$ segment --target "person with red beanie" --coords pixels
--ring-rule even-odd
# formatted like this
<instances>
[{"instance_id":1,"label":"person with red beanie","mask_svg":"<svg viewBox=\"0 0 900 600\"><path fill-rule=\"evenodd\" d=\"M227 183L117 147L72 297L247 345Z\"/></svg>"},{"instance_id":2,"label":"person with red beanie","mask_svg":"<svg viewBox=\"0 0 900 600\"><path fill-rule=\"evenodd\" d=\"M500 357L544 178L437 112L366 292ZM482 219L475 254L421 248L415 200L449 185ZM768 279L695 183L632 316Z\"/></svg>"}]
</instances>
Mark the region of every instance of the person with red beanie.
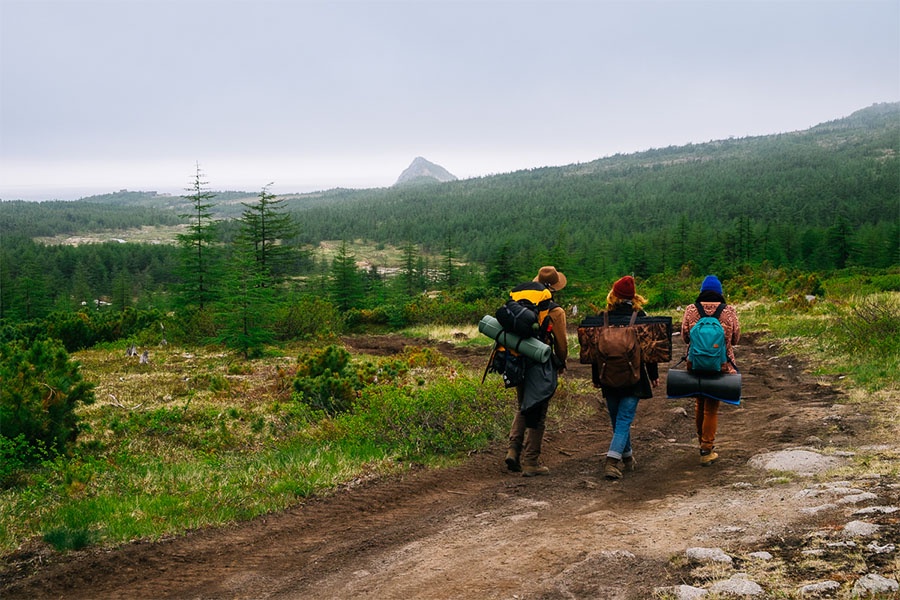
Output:
<instances>
[{"instance_id":1,"label":"person with red beanie","mask_svg":"<svg viewBox=\"0 0 900 600\"><path fill-rule=\"evenodd\" d=\"M659 385L658 364L643 362L640 366L640 379L636 384L619 388L606 386L600 382L599 368L596 363L592 363L592 377L594 386L600 388L606 404L613 430L613 434L606 456L603 475L610 480L620 479L625 471L634 471L636 466L631 443L630 433L639 400L652 397L653 393L652 388ZM607 296L607 311L610 316L618 315L630 318L635 311L638 316L647 316L642 307L646 304L646 299L636 293L635 282L633 276L624 276L615 282Z\"/></svg>"}]
</instances>

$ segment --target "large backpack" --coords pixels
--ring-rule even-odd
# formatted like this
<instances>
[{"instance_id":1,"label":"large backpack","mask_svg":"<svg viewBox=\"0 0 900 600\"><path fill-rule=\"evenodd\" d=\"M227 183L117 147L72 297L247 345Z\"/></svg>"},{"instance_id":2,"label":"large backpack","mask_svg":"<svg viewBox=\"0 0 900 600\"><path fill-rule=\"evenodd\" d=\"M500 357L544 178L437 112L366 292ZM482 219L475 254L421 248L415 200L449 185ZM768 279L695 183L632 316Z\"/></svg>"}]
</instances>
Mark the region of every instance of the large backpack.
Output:
<instances>
[{"instance_id":1,"label":"large backpack","mask_svg":"<svg viewBox=\"0 0 900 600\"><path fill-rule=\"evenodd\" d=\"M550 328L549 310L554 306L552 302L552 293L545 285L538 282L527 282L514 287L510 292L510 299L496 311L495 316L503 329L522 338L536 337L546 342Z\"/></svg>"},{"instance_id":2,"label":"large backpack","mask_svg":"<svg viewBox=\"0 0 900 600\"><path fill-rule=\"evenodd\" d=\"M535 337L546 343L553 344L552 335L552 323L548 312L557 305L552 302L552 293L545 285L538 282L527 282L514 287L510 292L510 299L496 311L495 317L503 329L522 338ZM496 344L491 356L487 370L500 374L506 387L516 386L523 382L530 359L511 348Z\"/></svg>"},{"instance_id":3,"label":"large backpack","mask_svg":"<svg viewBox=\"0 0 900 600\"><path fill-rule=\"evenodd\" d=\"M721 372L723 364L727 362L727 350L724 330L721 324L720 317L725 307L725 303L720 303L712 315L707 315L701 303L699 301L694 303L701 318L691 327L689 349L687 359L689 371L704 373L717 373Z\"/></svg>"},{"instance_id":4,"label":"large backpack","mask_svg":"<svg viewBox=\"0 0 900 600\"><path fill-rule=\"evenodd\" d=\"M640 381L641 356L641 350L636 328L634 324L637 317L637 311L634 311L627 326L610 326L608 312L603 313L604 321L597 334L597 364L599 381L602 385L614 388L621 388L633 385Z\"/></svg>"}]
</instances>

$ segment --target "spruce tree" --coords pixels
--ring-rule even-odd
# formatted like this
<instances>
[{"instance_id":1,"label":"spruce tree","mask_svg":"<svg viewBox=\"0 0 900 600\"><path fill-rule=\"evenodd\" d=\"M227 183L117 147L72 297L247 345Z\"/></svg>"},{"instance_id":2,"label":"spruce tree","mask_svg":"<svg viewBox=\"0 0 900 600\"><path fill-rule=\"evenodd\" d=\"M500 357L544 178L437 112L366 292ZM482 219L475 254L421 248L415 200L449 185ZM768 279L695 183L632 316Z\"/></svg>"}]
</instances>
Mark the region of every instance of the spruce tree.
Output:
<instances>
[{"instance_id":1,"label":"spruce tree","mask_svg":"<svg viewBox=\"0 0 900 600\"><path fill-rule=\"evenodd\" d=\"M252 204L242 203L245 208L241 217L241 230L238 237L241 242L248 245L252 250L254 260L258 267L259 273L265 277L262 285L270 285L282 280L291 269L291 264L299 255L297 249L289 244L290 240L296 236L298 228L292 216L285 212L284 199L279 199L268 191L270 183L262 189L256 202Z\"/></svg>"},{"instance_id":2,"label":"spruce tree","mask_svg":"<svg viewBox=\"0 0 900 600\"><path fill-rule=\"evenodd\" d=\"M342 312L361 307L364 293L364 283L362 275L356 265L356 257L350 251L346 241L342 241L337 254L332 261L330 276L330 295L335 306Z\"/></svg>"},{"instance_id":3,"label":"spruce tree","mask_svg":"<svg viewBox=\"0 0 900 600\"><path fill-rule=\"evenodd\" d=\"M452 244L451 236L448 234L446 238L445 250L443 257L443 266L441 274L441 279L447 289L451 289L457 286L459 282L457 265L455 264L456 258L455 250Z\"/></svg>"},{"instance_id":4,"label":"spruce tree","mask_svg":"<svg viewBox=\"0 0 900 600\"><path fill-rule=\"evenodd\" d=\"M266 284L268 280L261 270L251 246L236 244L228 261L228 268L223 279L223 293L216 305L218 309L217 321L221 324L221 329L216 339L227 346L240 351L245 359L259 356L263 347L275 338L271 328L272 315L274 310L273 289Z\"/></svg>"},{"instance_id":5,"label":"spruce tree","mask_svg":"<svg viewBox=\"0 0 900 600\"><path fill-rule=\"evenodd\" d=\"M216 222L212 214L213 205L211 201L216 195L209 191L198 162L191 187L185 190L191 193L183 197L191 202L192 212L180 215L189 220L187 233L178 235L177 238L182 251L182 260L181 269L182 273L181 300L183 305L197 308L201 312L215 299L214 272L214 241Z\"/></svg>"}]
</instances>

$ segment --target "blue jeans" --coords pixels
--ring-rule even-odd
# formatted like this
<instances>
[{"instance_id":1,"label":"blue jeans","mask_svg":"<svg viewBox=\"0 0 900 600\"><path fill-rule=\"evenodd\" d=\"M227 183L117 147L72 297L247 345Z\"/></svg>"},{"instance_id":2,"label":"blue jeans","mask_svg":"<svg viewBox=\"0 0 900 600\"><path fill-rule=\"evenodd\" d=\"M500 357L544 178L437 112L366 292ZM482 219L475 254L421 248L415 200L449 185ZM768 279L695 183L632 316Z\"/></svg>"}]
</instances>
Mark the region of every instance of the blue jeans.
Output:
<instances>
[{"instance_id":1,"label":"blue jeans","mask_svg":"<svg viewBox=\"0 0 900 600\"><path fill-rule=\"evenodd\" d=\"M639 400L637 396L616 396L611 394L605 399L613 429L613 436L607 453L607 457L618 459L626 458L632 456L632 451L630 439L630 429L635 416Z\"/></svg>"}]
</instances>

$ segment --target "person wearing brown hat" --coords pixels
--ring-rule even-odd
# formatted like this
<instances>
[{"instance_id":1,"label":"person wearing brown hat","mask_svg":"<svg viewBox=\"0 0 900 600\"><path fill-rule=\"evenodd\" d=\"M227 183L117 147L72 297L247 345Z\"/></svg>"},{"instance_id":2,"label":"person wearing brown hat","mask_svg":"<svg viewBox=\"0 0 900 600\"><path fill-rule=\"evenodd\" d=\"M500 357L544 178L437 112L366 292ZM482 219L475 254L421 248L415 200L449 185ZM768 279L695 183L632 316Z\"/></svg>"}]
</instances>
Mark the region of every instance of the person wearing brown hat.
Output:
<instances>
[{"instance_id":1,"label":"person wearing brown hat","mask_svg":"<svg viewBox=\"0 0 900 600\"><path fill-rule=\"evenodd\" d=\"M567 279L565 275L552 266L545 266L540 268L539 272L533 281L541 283L547 286L550 290L554 292L562 290L567 285Z\"/></svg>"},{"instance_id":2,"label":"person wearing brown hat","mask_svg":"<svg viewBox=\"0 0 900 600\"><path fill-rule=\"evenodd\" d=\"M554 302L549 302L545 310L540 311L539 318L542 323L549 319L548 336L543 340L552 346L552 359L544 363L533 363L528 366L523 382L516 387L518 410L511 426L505 463L510 471L522 473L526 477L549 474L549 468L541 463L540 456L549 402L556 390L558 382L558 374L564 370L568 352L565 310ZM543 284L552 294L566 287L567 278L553 266L543 266L532 282Z\"/></svg>"},{"instance_id":3,"label":"person wearing brown hat","mask_svg":"<svg viewBox=\"0 0 900 600\"><path fill-rule=\"evenodd\" d=\"M609 480L621 479L623 470L634 471L636 465L631 444L630 432L637 408L639 399L650 398L653 394L652 388L659 386L659 372L657 363L642 362L640 366L640 378L637 383L623 387L612 387L601 382L597 363L592 364L592 377L595 387L599 387L606 402L607 409L613 430L613 434L606 456L604 467L604 476ZM611 316L631 317L635 311L639 317L647 316L642 307L646 304L646 299L637 293L633 276L624 276L616 281L607 295L607 313Z\"/></svg>"}]
</instances>

